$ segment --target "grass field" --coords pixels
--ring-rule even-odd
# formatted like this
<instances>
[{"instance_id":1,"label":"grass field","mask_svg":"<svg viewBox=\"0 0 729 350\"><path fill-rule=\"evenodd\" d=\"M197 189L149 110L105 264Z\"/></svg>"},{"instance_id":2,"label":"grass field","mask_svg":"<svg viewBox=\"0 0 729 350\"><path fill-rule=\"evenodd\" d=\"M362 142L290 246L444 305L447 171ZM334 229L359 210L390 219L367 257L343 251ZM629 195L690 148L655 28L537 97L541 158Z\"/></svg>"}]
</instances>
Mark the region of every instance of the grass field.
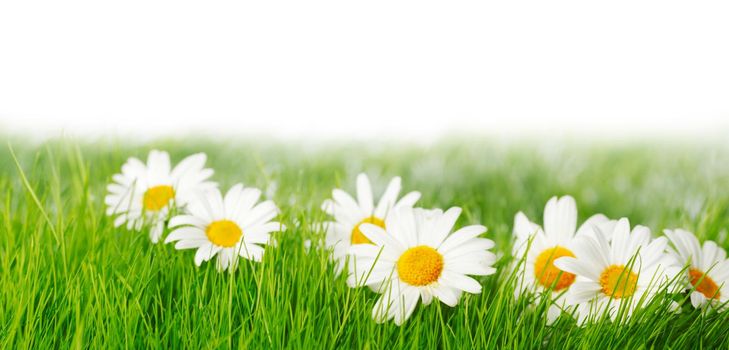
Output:
<instances>
[{"instance_id":1,"label":"grass field","mask_svg":"<svg viewBox=\"0 0 729 350\"><path fill-rule=\"evenodd\" d=\"M545 325L546 304L533 309L523 300L513 299L513 280L505 267L510 261L512 222L519 209L540 223L544 203L553 195L569 194L577 198L580 220L600 211L612 218L629 217L632 223L650 226L655 237L664 228L684 227L729 249L729 149L708 143L691 145L654 142L602 145L576 143L507 145L474 140L443 141L429 147L397 144L330 144L319 146L233 141L162 140L132 147L122 142L53 141L34 145L15 139L12 143L20 169L7 146L0 153L0 345L4 348L230 348L416 348L615 348L729 348L729 314L703 314L685 305L681 315L670 314L665 303L652 303L621 326L606 321L580 328L567 315L551 326ZM335 186L353 191L355 175L361 171L368 173L378 194L392 175L402 175L404 191L417 190L424 194L418 205L429 207L461 206L464 211L457 226L480 223L490 228L485 236L494 240L500 257L497 274L479 279L484 287L482 295L464 295L456 309L437 302L418 309L402 327L372 322L371 310L377 296L366 288L349 289L344 276L336 277L322 250L306 250L304 241L320 242L324 235L312 225L326 218L319 207ZM261 188L282 210L281 220L290 228L277 236L278 247L268 247L262 264L244 261L234 274L218 273L211 262L196 268L192 251L176 251L172 245L152 245L146 234L113 228L112 220L104 215L105 186L129 156L144 158L152 147L169 151L174 161L203 150L223 190L238 182Z\"/></svg>"}]
</instances>

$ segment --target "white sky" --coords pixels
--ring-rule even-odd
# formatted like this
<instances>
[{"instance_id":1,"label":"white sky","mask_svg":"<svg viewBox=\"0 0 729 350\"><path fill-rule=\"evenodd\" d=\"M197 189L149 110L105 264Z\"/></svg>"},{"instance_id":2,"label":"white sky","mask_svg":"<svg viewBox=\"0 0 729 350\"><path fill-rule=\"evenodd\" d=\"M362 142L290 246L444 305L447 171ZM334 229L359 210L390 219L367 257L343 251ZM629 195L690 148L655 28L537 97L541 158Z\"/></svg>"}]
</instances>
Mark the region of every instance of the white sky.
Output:
<instances>
[{"instance_id":1,"label":"white sky","mask_svg":"<svg viewBox=\"0 0 729 350\"><path fill-rule=\"evenodd\" d=\"M284 137L317 137L366 138L382 135L424 139L459 130L500 136L570 134L590 136L668 134L672 136L702 137L728 131L729 119L729 1L689 1L503 1L488 3L481 1L290 1L229 2L209 1L22 1L0 2L0 127L13 134L57 136L61 134L154 136L183 133L239 135L264 133Z\"/></svg>"}]
</instances>

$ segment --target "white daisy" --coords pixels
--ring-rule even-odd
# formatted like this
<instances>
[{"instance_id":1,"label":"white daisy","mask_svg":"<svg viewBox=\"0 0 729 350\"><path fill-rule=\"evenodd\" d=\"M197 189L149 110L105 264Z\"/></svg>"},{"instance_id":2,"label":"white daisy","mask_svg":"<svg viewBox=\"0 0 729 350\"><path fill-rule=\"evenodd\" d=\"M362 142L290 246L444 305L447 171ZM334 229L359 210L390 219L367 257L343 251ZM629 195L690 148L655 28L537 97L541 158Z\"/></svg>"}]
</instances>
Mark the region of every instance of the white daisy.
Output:
<instances>
[{"instance_id":1,"label":"white daisy","mask_svg":"<svg viewBox=\"0 0 729 350\"><path fill-rule=\"evenodd\" d=\"M518 262L516 297L520 297L528 293L540 293L549 292L553 301L548 310L547 316L549 325L557 318L565 307L564 299L565 293L575 281L575 275L571 273L562 271L553 265L554 260L564 256L574 257L574 242L576 237L591 231L594 225L598 225L610 231L616 222L601 214L594 215L586 220L577 230L577 211L575 200L570 196L559 197L552 197L547 203L544 210L544 229L531 221L522 212L516 213L513 232L516 238L512 254Z\"/></svg>"},{"instance_id":2,"label":"white daisy","mask_svg":"<svg viewBox=\"0 0 729 350\"><path fill-rule=\"evenodd\" d=\"M607 312L613 320L617 319L619 309L626 309L626 315L630 316L641 301L646 303L680 271L674 259L666 253L667 241L664 236L652 240L650 230L646 227L638 225L631 231L628 219L622 217L615 225L612 233L607 233L598 227L592 233L579 236L574 243L574 257L560 257L553 264L562 270L576 275L577 279L570 288L567 299L568 304L580 306L576 315L580 324L598 317ZM608 236L612 236L612 240L608 241Z\"/></svg>"},{"instance_id":3,"label":"white daisy","mask_svg":"<svg viewBox=\"0 0 729 350\"><path fill-rule=\"evenodd\" d=\"M462 292L480 293L482 288L479 282L466 275L489 275L497 271L492 267L497 257L488 250L494 246L494 241L477 237L486 231L486 227L479 225L467 226L450 233L461 212L461 208L452 208L444 213L440 210L429 211L404 207L390 214L385 221L385 228L369 223L362 224L361 231L373 244L361 244L350 247L354 271L348 278L348 283L359 286L366 285L374 288L381 296L373 308L373 318L379 323L394 318L396 324L400 325L411 316L420 298L425 306L435 298L450 306L456 306Z\"/></svg>"},{"instance_id":4,"label":"white daisy","mask_svg":"<svg viewBox=\"0 0 729 350\"><path fill-rule=\"evenodd\" d=\"M146 165L136 157L129 158L123 166L120 173L113 176L113 182L107 186L108 194L104 200L107 207L107 215L116 216L113 226L118 227L126 223L128 229L140 230L147 225L151 225L149 234L152 242L157 243L162 235L165 223L172 209L183 208L197 192L204 191L217 187L217 183L206 181L213 174L213 170L205 168L206 156L203 152L189 156L172 169L168 152L153 150L149 153Z\"/></svg>"},{"instance_id":5,"label":"white daisy","mask_svg":"<svg viewBox=\"0 0 729 350\"><path fill-rule=\"evenodd\" d=\"M216 267L223 271L227 269L234 270L237 265L239 256L254 261L261 261L265 250L261 245L271 243L270 233L285 230L284 224L271 220L278 214L278 208L270 199L257 204L262 192L254 188L244 188L242 184L237 184L228 191L224 198L216 187L188 205L189 215L179 215L170 219L169 227L176 227L165 239L165 243L177 241L175 248L179 250L184 249L197 249L194 260L196 265L200 265L218 255Z\"/></svg>"},{"instance_id":6,"label":"white daisy","mask_svg":"<svg viewBox=\"0 0 729 350\"><path fill-rule=\"evenodd\" d=\"M328 249L332 250L332 258L336 263L335 269L337 274L341 272L347 255L351 246L357 244L372 243L360 232L360 225L367 223L382 227L384 227L388 214L391 210L403 207L412 207L420 197L420 193L415 191L408 193L398 201L398 196L401 190L401 178L396 176L392 179L375 207L373 192L368 177L362 173L357 176L356 184L357 190L357 200L341 189L333 189L332 198L325 201L322 208L326 213L333 217L334 221L324 222L324 228L326 232L325 244Z\"/></svg>"},{"instance_id":7,"label":"white daisy","mask_svg":"<svg viewBox=\"0 0 729 350\"><path fill-rule=\"evenodd\" d=\"M702 307L708 304L724 310L729 300L729 259L726 259L726 252L713 241L705 241L702 247L694 234L682 229L664 230L665 235L669 238L675 248L669 247L669 253L676 258L680 267L689 267L684 272L691 287L690 299L693 306L697 308Z\"/></svg>"}]
</instances>

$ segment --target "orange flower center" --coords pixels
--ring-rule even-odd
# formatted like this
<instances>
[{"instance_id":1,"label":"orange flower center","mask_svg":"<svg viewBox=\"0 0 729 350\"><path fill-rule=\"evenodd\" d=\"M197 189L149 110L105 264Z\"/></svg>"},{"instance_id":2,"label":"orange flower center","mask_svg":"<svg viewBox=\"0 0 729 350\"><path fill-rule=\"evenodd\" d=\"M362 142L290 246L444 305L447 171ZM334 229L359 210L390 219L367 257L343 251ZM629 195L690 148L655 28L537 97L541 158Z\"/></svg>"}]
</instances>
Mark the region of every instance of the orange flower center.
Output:
<instances>
[{"instance_id":1,"label":"orange flower center","mask_svg":"<svg viewBox=\"0 0 729 350\"><path fill-rule=\"evenodd\" d=\"M547 249L539 254L534 265L534 271L535 277L538 283L545 288L553 288L554 291L559 291L569 287L575 280L576 276L571 273L563 271L554 266L553 261L562 257L574 257L574 254L570 250L560 246L555 246L555 247Z\"/></svg>"},{"instance_id":2,"label":"orange flower center","mask_svg":"<svg viewBox=\"0 0 729 350\"><path fill-rule=\"evenodd\" d=\"M606 295L615 299L625 298L633 295L637 288L638 275L629 269L622 265L612 265L608 267L601 273L599 282L602 287L602 292Z\"/></svg>"},{"instance_id":3,"label":"orange flower center","mask_svg":"<svg viewBox=\"0 0 729 350\"><path fill-rule=\"evenodd\" d=\"M374 216L369 217L364 219L354 227L352 231L351 238L351 244L372 244L372 242L362 233L360 229L360 225L367 223L375 225L380 227L384 229L385 227L385 222L382 220Z\"/></svg>"},{"instance_id":4,"label":"orange flower center","mask_svg":"<svg viewBox=\"0 0 729 350\"><path fill-rule=\"evenodd\" d=\"M688 270L689 272L690 281L697 291L703 294L706 298L713 299L719 299L721 294L719 290L719 286L707 275L696 269L692 268Z\"/></svg>"},{"instance_id":5,"label":"orange flower center","mask_svg":"<svg viewBox=\"0 0 729 350\"><path fill-rule=\"evenodd\" d=\"M424 286L437 281L443 269L444 264L444 260L442 255L434 249L428 246L415 246L407 250L401 255L397 262L397 268L398 274L401 280L413 286Z\"/></svg>"}]
</instances>

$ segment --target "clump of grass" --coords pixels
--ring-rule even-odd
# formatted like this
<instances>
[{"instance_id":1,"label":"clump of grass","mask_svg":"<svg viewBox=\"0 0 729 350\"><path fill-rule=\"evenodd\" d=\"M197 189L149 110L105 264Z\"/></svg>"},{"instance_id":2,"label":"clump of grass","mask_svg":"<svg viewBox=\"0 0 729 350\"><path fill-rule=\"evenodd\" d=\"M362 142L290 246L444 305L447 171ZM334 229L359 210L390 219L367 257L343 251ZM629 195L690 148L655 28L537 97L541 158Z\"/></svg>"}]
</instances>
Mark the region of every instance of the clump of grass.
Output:
<instances>
[{"instance_id":1,"label":"clump of grass","mask_svg":"<svg viewBox=\"0 0 729 350\"><path fill-rule=\"evenodd\" d=\"M545 325L546 303L531 308L525 300L514 300L514 279L506 267L510 264L511 232L514 214L520 210L537 221L548 197L569 193L578 200L581 221L596 211L649 226L657 236L663 228L683 227L693 231L702 239L712 239L726 249L729 245L726 230L729 226L729 151L715 146L648 144L613 147L576 144L515 146L465 140L441 142L432 146L339 144L323 147L258 143L163 140L133 147L116 142L93 143L66 140L34 145L14 142L17 166L10 152L0 152L0 347L5 348L111 347L200 348L481 348L729 348L729 314L701 313L685 305L682 314L674 315L662 301L651 302L621 326L605 320L580 328L567 316L550 326ZM319 207L334 186L352 190L356 173L366 171L380 191L391 175L402 175L405 190L419 190L424 194L419 204L428 207L463 206L464 212L458 225L481 223L490 228L486 236L497 242L499 273L481 279L484 293L464 296L457 309L436 303L418 310L402 327L375 324L370 316L376 296L365 288L348 289L344 276L336 277L323 251L305 248L304 241L320 242L323 234L316 224L325 218ZM128 156L144 157L152 147L168 150L176 160L195 152L205 151L223 189L239 181L260 188L277 202L289 231L277 235L278 247L268 247L262 264L244 261L234 274L218 273L212 264L194 267L191 251L175 251L171 245L151 244L146 234L113 228L112 220L104 215L103 199L106 184Z\"/></svg>"}]
</instances>

